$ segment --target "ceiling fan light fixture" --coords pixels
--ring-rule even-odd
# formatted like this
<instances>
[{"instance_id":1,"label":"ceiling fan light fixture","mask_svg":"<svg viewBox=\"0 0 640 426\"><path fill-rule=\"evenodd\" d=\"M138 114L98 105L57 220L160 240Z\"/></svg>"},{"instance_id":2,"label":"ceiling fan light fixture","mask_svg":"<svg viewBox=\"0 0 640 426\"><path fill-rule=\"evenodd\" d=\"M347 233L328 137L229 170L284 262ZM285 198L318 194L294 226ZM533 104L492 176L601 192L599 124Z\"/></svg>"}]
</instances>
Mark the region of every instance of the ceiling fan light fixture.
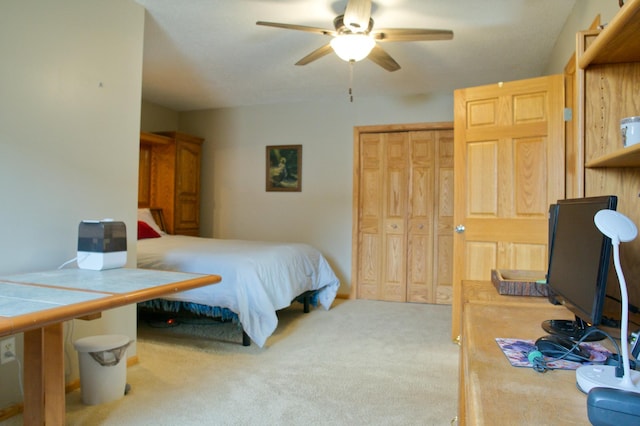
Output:
<instances>
[{"instance_id":1,"label":"ceiling fan light fixture","mask_svg":"<svg viewBox=\"0 0 640 426\"><path fill-rule=\"evenodd\" d=\"M332 39L330 43L332 48L339 57L345 61L359 61L367 57L375 45L375 40L370 36L363 34L340 34Z\"/></svg>"}]
</instances>

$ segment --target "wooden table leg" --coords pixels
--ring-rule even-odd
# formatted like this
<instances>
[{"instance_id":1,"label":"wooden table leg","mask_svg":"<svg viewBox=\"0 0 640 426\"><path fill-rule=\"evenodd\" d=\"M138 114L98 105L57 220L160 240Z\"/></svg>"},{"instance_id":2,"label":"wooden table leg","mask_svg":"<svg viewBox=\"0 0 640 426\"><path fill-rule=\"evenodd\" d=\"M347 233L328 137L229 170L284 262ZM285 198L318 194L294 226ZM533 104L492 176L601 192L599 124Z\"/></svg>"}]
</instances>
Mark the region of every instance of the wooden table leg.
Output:
<instances>
[{"instance_id":1,"label":"wooden table leg","mask_svg":"<svg viewBox=\"0 0 640 426\"><path fill-rule=\"evenodd\" d=\"M37 329L24 332L24 412L23 417L25 425L44 425L44 391L43 387L44 383L43 372L43 329Z\"/></svg>"},{"instance_id":2,"label":"wooden table leg","mask_svg":"<svg viewBox=\"0 0 640 426\"><path fill-rule=\"evenodd\" d=\"M24 425L63 425L65 421L64 353L63 342L63 324L59 323L34 330L24 332L24 416Z\"/></svg>"}]
</instances>

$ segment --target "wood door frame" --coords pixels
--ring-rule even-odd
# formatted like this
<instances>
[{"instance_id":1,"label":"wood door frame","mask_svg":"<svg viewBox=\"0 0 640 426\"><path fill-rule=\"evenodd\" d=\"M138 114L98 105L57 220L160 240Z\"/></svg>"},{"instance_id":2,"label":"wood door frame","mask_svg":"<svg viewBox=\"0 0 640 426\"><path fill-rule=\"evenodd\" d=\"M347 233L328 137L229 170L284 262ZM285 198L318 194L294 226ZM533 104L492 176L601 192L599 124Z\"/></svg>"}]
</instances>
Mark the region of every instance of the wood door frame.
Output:
<instances>
[{"instance_id":1,"label":"wood door frame","mask_svg":"<svg viewBox=\"0 0 640 426\"><path fill-rule=\"evenodd\" d=\"M353 156L353 180L352 203L352 241L351 264L351 287L349 299L357 299L357 289L356 278L358 271L358 229L360 182L360 138L362 134L419 131L450 130L454 130L453 121L447 122L417 123L401 124L379 125L355 126L353 132L354 147Z\"/></svg>"}]
</instances>

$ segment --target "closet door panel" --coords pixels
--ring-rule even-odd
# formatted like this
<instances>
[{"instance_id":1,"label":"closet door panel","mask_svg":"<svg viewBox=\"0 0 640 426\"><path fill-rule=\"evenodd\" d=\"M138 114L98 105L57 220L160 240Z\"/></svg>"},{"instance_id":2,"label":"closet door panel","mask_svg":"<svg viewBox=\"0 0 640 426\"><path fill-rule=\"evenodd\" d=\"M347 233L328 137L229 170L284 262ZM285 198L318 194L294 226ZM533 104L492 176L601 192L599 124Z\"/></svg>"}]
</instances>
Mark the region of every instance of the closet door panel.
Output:
<instances>
[{"instance_id":1,"label":"closet door panel","mask_svg":"<svg viewBox=\"0 0 640 426\"><path fill-rule=\"evenodd\" d=\"M436 145L437 149L437 164L435 176L436 180L435 186L436 192L435 196L437 200L434 210L434 254L433 281L435 288L435 300L431 301L440 304L452 304L453 282L453 218L454 184L453 153L454 139L452 130L443 130L438 132Z\"/></svg>"},{"instance_id":2,"label":"closet door panel","mask_svg":"<svg viewBox=\"0 0 640 426\"><path fill-rule=\"evenodd\" d=\"M408 165L410 144L406 133L385 133L380 136L384 147L384 160L382 166L384 197L382 201L383 209L383 232L382 237L385 250L383 254L385 260L383 264L382 300L397 301L403 302L407 300L406 295L406 253L407 249L406 230L406 219L408 200Z\"/></svg>"},{"instance_id":3,"label":"closet door panel","mask_svg":"<svg viewBox=\"0 0 640 426\"><path fill-rule=\"evenodd\" d=\"M433 272L433 215L435 191L434 178L436 143L436 131L426 131L424 132L413 132L409 133L411 141L409 193L408 230L408 248L407 257L408 261L407 298L409 302L429 303L434 299Z\"/></svg>"},{"instance_id":4,"label":"closet door panel","mask_svg":"<svg viewBox=\"0 0 640 426\"><path fill-rule=\"evenodd\" d=\"M357 257L358 265L355 278L359 298L376 300L382 298L380 284L383 280L382 276L384 260L382 245L382 235L383 183L383 144L379 134L366 134L360 139L361 166L359 186L362 194L357 201L358 211Z\"/></svg>"}]
</instances>

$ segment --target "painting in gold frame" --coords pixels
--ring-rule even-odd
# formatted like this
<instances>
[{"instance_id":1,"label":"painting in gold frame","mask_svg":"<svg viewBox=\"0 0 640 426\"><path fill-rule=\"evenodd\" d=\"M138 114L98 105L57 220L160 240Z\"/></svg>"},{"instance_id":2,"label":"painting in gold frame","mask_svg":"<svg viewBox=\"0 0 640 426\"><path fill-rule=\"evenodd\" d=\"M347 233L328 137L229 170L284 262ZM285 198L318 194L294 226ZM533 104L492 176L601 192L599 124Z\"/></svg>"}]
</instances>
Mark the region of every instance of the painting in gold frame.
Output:
<instances>
[{"instance_id":1,"label":"painting in gold frame","mask_svg":"<svg viewBox=\"0 0 640 426\"><path fill-rule=\"evenodd\" d=\"M301 192L302 164L302 145L279 145L277 146L266 146L266 191Z\"/></svg>"}]
</instances>

